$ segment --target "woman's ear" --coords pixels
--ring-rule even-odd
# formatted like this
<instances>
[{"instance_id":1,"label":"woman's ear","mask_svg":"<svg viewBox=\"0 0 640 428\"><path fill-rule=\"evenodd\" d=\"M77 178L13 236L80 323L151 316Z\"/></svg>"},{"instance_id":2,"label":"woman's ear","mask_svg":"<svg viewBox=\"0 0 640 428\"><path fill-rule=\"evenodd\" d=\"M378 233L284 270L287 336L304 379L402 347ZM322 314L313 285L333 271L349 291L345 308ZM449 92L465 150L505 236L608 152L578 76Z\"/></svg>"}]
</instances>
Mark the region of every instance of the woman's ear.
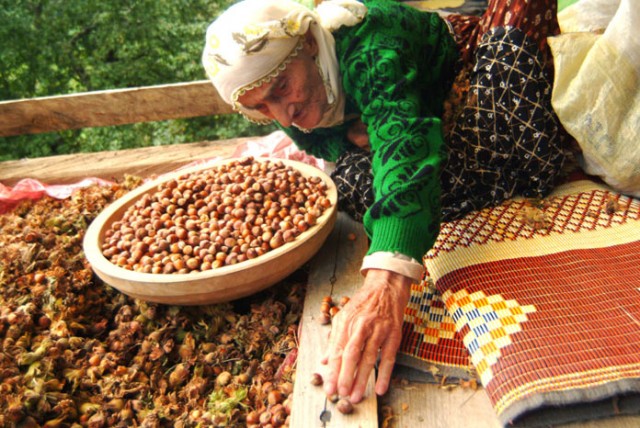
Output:
<instances>
[{"instance_id":1,"label":"woman's ear","mask_svg":"<svg viewBox=\"0 0 640 428\"><path fill-rule=\"evenodd\" d=\"M317 56L319 48L318 49L318 44L315 38L309 29L305 34L304 37L305 37L304 44L304 48L309 55L313 57Z\"/></svg>"}]
</instances>

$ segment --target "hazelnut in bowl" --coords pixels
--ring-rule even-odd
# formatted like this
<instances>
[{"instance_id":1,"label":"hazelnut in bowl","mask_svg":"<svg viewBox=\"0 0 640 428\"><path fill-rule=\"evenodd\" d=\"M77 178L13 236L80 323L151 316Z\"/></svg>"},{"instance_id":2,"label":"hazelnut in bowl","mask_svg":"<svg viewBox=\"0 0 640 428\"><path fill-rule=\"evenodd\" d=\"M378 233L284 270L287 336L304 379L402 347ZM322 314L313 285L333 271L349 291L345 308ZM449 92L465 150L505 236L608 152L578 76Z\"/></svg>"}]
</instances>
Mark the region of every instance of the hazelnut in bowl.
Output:
<instances>
[{"instance_id":1,"label":"hazelnut in bowl","mask_svg":"<svg viewBox=\"0 0 640 428\"><path fill-rule=\"evenodd\" d=\"M337 214L337 190L328 175L315 167L291 159L250 158L228 159L168 174L134 189L106 208L89 226L83 242L85 254L95 273L107 284L132 297L163 304L198 305L225 302L250 295L275 284L301 267L319 250L334 226Z\"/></svg>"}]
</instances>

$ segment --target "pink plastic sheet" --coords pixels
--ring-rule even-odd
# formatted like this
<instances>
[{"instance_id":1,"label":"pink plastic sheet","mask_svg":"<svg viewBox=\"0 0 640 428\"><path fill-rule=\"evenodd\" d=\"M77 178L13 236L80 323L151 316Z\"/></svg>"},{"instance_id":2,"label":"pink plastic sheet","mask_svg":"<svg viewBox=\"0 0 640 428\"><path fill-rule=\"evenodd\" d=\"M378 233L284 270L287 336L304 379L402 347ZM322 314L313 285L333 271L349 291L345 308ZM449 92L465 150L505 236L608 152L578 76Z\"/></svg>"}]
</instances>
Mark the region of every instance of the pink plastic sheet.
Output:
<instances>
[{"instance_id":1,"label":"pink plastic sheet","mask_svg":"<svg viewBox=\"0 0 640 428\"><path fill-rule=\"evenodd\" d=\"M247 141L239 145L229 158L233 158L251 156L255 158L265 157L274 158L286 159L298 161L314 166L320 169L325 169L325 164L323 160L312 156L303 151L299 150L290 138L283 131L277 131L266 136ZM177 169L177 171L198 165L212 163L222 158L217 157L193 162Z\"/></svg>"},{"instance_id":2,"label":"pink plastic sheet","mask_svg":"<svg viewBox=\"0 0 640 428\"><path fill-rule=\"evenodd\" d=\"M107 186L113 185L113 182L95 177L87 177L76 183L60 185L44 183L38 180L30 178L21 179L15 186L11 187L0 184L0 214L7 212L24 200L36 200L46 195L58 199L64 199L70 197L75 190L96 184ZM239 145L229 158L252 156L256 158L266 157L295 160L323 169L325 165L322 160L309 155L298 149L292 141L281 131L277 131L271 134L248 141ZM197 165L210 163L222 159L221 156L194 162L177 169L177 171Z\"/></svg>"},{"instance_id":3,"label":"pink plastic sheet","mask_svg":"<svg viewBox=\"0 0 640 428\"><path fill-rule=\"evenodd\" d=\"M59 199L64 199L70 197L75 190L96 184L107 186L114 184L112 182L98 178L90 177L82 180L76 183L61 185L54 185L42 183L41 181L29 178L22 179L13 187L9 187L0 183L0 214L7 212L17 205L21 201L30 199L33 200L41 199L44 195Z\"/></svg>"}]
</instances>

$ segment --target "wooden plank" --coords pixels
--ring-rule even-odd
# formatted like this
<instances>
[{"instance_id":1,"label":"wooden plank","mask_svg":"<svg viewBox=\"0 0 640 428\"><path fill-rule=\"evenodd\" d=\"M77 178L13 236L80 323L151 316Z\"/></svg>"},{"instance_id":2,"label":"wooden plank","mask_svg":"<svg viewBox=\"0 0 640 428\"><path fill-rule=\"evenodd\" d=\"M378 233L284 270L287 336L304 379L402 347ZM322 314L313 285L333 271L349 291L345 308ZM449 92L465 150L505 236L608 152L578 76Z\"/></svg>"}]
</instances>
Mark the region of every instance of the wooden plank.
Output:
<instances>
[{"instance_id":1,"label":"wooden plank","mask_svg":"<svg viewBox=\"0 0 640 428\"><path fill-rule=\"evenodd\" d=\"M393 418L389 420L388 426L396 428L408 427L452 428L457 427L492 428L503 428L495 414L485 391L481 389L473 390L460 387L449 390L441 389L437 384L413 383L403 383L401 387L395 381L388 393L380 398L381 414L385 415L384 406L391 407Z\"/></svg>"},{"instance_id":2,"label":"wooden plank","mask_svg":"<svg viewBox=\"0 0 640 428\"><path fill-rule=\"evenodd\" d=\"M503 428L492 407L488 396L485 390L481 388L474 390L469 388L457 387L450 389L444 389L435 384L408 382L394 382L388 393L380 398L382 428L410 428L423 426L433 428L465 428L471 426L475 428ZM557 428L630 428L640 426L640 416L620 416L610 418L567 424L552 425ZM384 419L386 412L385 407L390 408L392 417L385 424Z\"/></svg>"},{"instance_id":3,"label":"wooden plank","mask_svg":"<svg viewBox=\"0 0 640 428\"><path fill-rule=\"evenodd\" d=\"M0 102L0 137L25 134L32 134L78 128L119 125L132 123L232 113L232 109L221 99L210 81L191 82L145 87L99 91L84 93Z\"/></svg>"},{"instance_id":4,"label":"wooden plank","mask_svg":"<svg viewBox=\"0 0 640 428\"><path fill-rule=\"evenodd\" d=\"M350 415L342 415L325 396L322 387L311 385L310 380L313 373L318 372L325 375L325 367L320 364L321 353L327 346L330 326L318 324L317 318L320 313L320 305L324 296L331 296L336 301L345 296L351 296L362 283L362 278L359 272L360 265L368 244L362 225L352 220L340 212L335 228L320 252L313 259L308 283L303 312L294 392L291 427L296 428L333 427L377 427L377 399L373 389L375 375L371 375L363 401L355 406L355 412ZM350 233L355 234L356 240L347 239Z\"/></svg>"},{"instance_id":5,"label":"wooden plank","mask_svg":"<svg viewBox=\"0 0 640 428\"><path fill-rule=\"evenodd\" d=\"M143 177L148 177L168 172L192 162L217 157L227 157L232 154L238 145L258 137L246 137L234 139L201 142L164 146L158 146L116 151L64 155L4 162L0 163L0 180L4 185L11 186L21 179L26 178L32 178L51 184L66 184L76 182L86 177L96 177L111 180L122 178L126 173Z\"/></svg>"},{"instance_id":6,"label":"wooden plank","mask_svg":"<svg viewBox=\"0 0 640 428\"><path fill-rule=\"evenodd\" d=\"M561 425L556 426L556 428L636 428L640 426L640 417L634 416L622 416L618 417L615 417L599 420Z\"/></svg>"}]
</instances>

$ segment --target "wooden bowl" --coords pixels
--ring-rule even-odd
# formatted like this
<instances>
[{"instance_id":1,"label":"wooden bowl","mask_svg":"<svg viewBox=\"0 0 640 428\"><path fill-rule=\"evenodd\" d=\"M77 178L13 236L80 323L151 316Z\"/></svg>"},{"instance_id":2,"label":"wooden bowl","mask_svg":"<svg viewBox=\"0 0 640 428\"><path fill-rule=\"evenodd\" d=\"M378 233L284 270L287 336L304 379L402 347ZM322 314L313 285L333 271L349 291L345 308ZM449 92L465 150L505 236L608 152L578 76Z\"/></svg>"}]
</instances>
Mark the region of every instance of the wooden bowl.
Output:
<instances>
[{"instance_id":1,"label":"wooden bowl","mask_svg":"<svg viewBox=\"0 0 640 428\"><path fill-rule=\"evenodd\" d=\"M145 194L155 192L158 185L189 173L202 171L233 160L231 159L192 168L170 174L149 182L133 190L117 200L100 213L88 228L83 243L85 254L95 273L106 283L132 297L158 303L184 305L199 305L225 302L253 294L277 283L298 269L312 257L319 250L334 226L337 214L337 191L335 185L328 175L315 167L300 162L282 159L269 159L280 161L297 170L305 177L318 176L327 184L327 196L333 205L325 210L315 225L299 235L293 240L256 258L206 271L183 274L161 274L143 273L122 268L110 262L102 253L102 245L105 233L115 221L120 220L126 210ZM259 157L256 161L267 160Z\"/></svg>"}]
</instances>

